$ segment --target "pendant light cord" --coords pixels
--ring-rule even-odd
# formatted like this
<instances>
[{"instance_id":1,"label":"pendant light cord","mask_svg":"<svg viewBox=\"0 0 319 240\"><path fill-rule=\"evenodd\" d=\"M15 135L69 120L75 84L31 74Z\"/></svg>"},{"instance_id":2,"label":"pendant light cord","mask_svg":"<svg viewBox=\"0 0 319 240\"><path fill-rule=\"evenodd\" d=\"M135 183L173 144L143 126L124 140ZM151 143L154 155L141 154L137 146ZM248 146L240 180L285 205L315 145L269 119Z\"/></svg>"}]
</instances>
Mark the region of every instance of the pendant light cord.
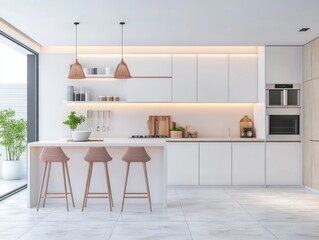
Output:
<instances>
[{"instance_id":1,"label":"pendant light cord","mask_svg":"<svg viewBox=\"0 0 319 240\"><path fill-rule=\"evenodd\" d=\"M122 35L121 41L122 45L121 46L121 57L123 61L123 50L124 46L123 48L124 44L124 34L123 27L125 23L126 22L120 22L121 28L121 34L122 32L121 37Z\"/></svg>"},{"instance_id":2,"label":"pendant light cord","mask_svg":"<svg viewBox=\"0 0 319 240\"><path fill-rule=\"evenodd\" d=\"M74 24L76 27L76 35L75 33L76 37L75 42L75 47L76 49L75 48L76 52L75 50L76 54L76 61L77 59L77 27L79 23L80 22L74 22Z\"/></svg>"},{"instance_id":3,"label":"pendant light cord","mask_svg":"<svg viewBox=\"0 0 319 240\"><path fill-rule=\"evenodd\" d=\"M76 27L76 60L77 58L77 25L79 25L75 23Z\"/></svg>"},{"instance_id":4,"label":"pendant light cord","mask_svg":"<svg viewBox=\"0 0 319 240\"><path fill-rule=\"evenodd\" d=\"M121 52L122 52L122 56L121 57L123 61L123 44L124 46L123 35L124 35L123 32L123 25L126 23L121 23L122 29L121 28L122 34L122 40L121 38L122 43Z\"/></svg>"}]
</instances>

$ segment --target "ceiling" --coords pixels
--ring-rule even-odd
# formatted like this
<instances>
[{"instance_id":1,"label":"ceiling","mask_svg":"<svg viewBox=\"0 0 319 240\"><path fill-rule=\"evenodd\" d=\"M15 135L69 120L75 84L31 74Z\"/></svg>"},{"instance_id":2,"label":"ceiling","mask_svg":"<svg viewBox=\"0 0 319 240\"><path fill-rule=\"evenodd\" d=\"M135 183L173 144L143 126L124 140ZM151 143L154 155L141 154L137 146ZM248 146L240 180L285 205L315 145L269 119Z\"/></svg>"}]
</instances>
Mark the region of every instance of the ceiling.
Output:
<instances>
[{"instance_id":1,"label":"ceiling","mask_svg":"<svg viewBox=\"0 0 319 240\"><path fill-rule=\"evenodd\" d=\"M79 21L78 44L85 46L115 46L120 44L120 21L126 21L125 30L125 45L136 46L208 46L221 45L225 46L254 45L302 45L319 36L319 0L313 0L53 0L0 0L0 17L42 45L47 46L69 46L74 45L75 31L73 21ZM301 33L298 31L303 27L310 27L310 31Z\"/></svg>"}]
</instances>

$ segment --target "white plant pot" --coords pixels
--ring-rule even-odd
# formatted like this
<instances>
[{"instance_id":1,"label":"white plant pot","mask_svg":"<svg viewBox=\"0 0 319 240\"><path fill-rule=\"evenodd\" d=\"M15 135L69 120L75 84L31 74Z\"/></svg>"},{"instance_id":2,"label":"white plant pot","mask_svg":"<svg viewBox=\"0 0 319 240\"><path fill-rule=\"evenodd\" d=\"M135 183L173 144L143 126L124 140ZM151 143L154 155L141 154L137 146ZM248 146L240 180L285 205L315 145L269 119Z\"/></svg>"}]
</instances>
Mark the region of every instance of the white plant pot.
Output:
<instances>
[{"instance_id":1,"label":"white plant pot","mask_svg":"<svg viewBox=\"0 0 319 240\"><path fill-rule=\"evenodd\" d=\"M23 178L24 172L22 160L8 161L7 162L6 160L2 162L2 178L5 180L18 180Z\"/></svg>"},{"instance_id":2,"label":"white plant pot","mask_svg":"<svg viewBox=\"0 0 319 240\"><path fill-rule=\"evenodd\" d=\"M86 141L88 140L91 133L91 131L72 131L71 133L73 141Z\"/></svg>"}]
</instances>

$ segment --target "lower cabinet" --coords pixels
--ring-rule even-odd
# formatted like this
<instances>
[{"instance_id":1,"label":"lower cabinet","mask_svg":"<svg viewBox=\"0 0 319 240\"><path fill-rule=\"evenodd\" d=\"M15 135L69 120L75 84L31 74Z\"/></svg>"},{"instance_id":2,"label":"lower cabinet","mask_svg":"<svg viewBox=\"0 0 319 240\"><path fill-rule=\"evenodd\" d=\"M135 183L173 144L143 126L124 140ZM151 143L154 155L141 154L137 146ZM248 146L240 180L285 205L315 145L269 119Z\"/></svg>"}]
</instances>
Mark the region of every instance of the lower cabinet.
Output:
<instances>
[{"instance_id":1,"label":"lower cabinet","mask_svg":"<svg viewBox=\"0 0 319 240\"><path fill-rule=\"evenodd\" d=\"M232 171L232 175L233 185L265 185L265 143L232 143L232 164L233 162Z\"/></svg>"},{"instance_id":2,"label":"lower cabinet","mask_svg":"<svg viewBox=\"0 0 319 240\"><path fill-rule=\"evenodd\" d=\"M218 142L216 143L200 143L200 158L199 162L200 170L200 185L231 185L231 155L232 157L231 150L231 143Z\"/></svg>"},{"instance_id":3,"label":"lower cabinet","mask_svg":"<svg viewBox=\"0 0 319 240\"><path fill-rule=\"evenodd\" d=\"M302 169L301 142L239 142L182 142L168 143L167 152L167 180L169 185L257 185L302 185Z\"/></svg>"},{"instance_id":4,"label":"lower cabinet","mask_svg":"<svg viewBox=\"0 0 319 240\"><path fill-rule=\"evenodd\" d=\"M289 143L285 142L266 142L266 185L302 185L302 159L301 142L293 142Z\"/></svg>"},{"instance_id":5,"label":"lower cabinet","mask_svg":"<svg viewBox=\"0 0 319 240\"><path fill-rule=\"evenodd\" d=\"M198 163L199 153L199 143L168 143L167 150L167 181L168 185L199 185L199 167Z\"/></svg>"}]
</instances>

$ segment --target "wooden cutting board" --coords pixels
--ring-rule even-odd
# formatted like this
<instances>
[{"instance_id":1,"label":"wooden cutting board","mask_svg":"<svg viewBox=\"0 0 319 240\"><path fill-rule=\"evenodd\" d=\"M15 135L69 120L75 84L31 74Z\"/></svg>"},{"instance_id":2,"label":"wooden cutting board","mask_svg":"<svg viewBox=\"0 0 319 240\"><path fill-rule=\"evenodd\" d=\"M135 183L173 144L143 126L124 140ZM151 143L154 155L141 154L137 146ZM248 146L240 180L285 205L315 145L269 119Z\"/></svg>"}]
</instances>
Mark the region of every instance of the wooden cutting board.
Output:
<instances>
[{"instance_id":1,"label":"wooden cutting board","mask_svg":"<svg viewBox=\"0 0 319 240\"><path fill-rule=\"evenodd\" d=\"M170 116L149 116L148 123L149 135L165 135L169 137L171 121L170 120Z\"/></svg>"}]
</instances>

